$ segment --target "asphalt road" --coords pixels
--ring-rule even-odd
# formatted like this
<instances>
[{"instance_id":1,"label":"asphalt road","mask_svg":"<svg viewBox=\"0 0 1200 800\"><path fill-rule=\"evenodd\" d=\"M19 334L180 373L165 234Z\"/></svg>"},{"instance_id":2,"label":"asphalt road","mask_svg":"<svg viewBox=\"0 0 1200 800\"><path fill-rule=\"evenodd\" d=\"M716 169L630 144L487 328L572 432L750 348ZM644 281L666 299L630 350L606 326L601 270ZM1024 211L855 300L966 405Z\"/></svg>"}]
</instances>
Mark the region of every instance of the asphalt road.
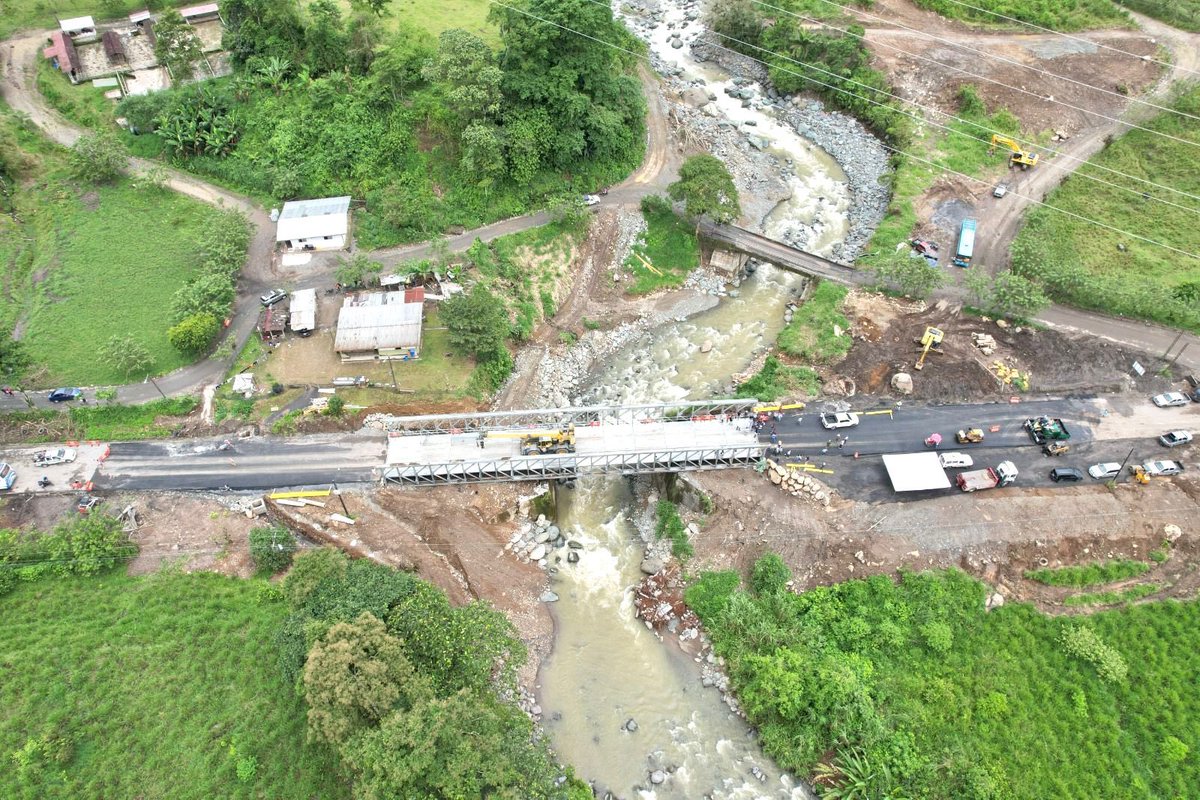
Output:
<instances>
[{"instance_id":1,"label":"asphalt road","mask_svg":"<svg viewBox=\"0 0 1200 800\"><path fill-rule=\"evenodd\" d=\"M1133 451L1129 464L1155 459L1187 460L1192 447L1169 451L1150 438L1096 441L1092 423L1102 418L1103 404L1087 399L1063 399L1006 404L909 406L861 401L849 409L860 414L859 426L828 431L819 422L820 407L814 405L799 415L789 414L775 425L779 441L789 455L772 457L790 464L807 461L831 471L815 475L847 496L862 500L900 502L959 492L958 488L898 494L893 490L881 457L884 453L925 452L924 439L935 431L944 438L938 452L961 452L972 456L976 468L992 466L1004 460L1012 460L1020 471L1016 486L1067 487L1073 483L1053 483L1048 476L1053 467L1074 467L1084 471L1092 464L1109 461L1122 462ZM1022 427L1027 418L1042 415L1063 419L1071 435L1069 452L1059 457L1046 457ZM981 427L985 433L984 443L959 445L953 441L956 430L968 427ZM763 443L770 443L770 426L759 434ZM850 438L841 449L835 445L839 434ZM952 480L958 470L947 470ZM1129 481L1128 471L1119 480ZM1089 476L1083 482L1096 483Z\"/></svg>"},{"instance_id":2,"label":"asphalt road","mask_svg":"<svg viewBox=\"0 0 1200 800\"><path fill-rule=\"evenodd\" d=\"M284 438L232 439L229 449L221 450L223 439L198 439L113 443L108 457L92 479L97 490L222 490L270 489L305 486L326 486L332 482L347 483L377 480L377 469L384 463L387 439L381 434L356 433Z\"/></svg>"}]
</instances>

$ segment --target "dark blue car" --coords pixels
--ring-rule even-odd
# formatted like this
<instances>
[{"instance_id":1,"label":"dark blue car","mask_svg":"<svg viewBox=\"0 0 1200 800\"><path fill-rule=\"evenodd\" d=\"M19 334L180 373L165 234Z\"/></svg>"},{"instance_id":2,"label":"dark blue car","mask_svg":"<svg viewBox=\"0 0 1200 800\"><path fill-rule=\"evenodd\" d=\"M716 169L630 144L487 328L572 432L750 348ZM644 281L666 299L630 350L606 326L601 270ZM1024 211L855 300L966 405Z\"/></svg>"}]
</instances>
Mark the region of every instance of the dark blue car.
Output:
<instances>
[{"instance_id":1,"label":"dark blue car","mask_svg":"<svg viewBox=\"0 0 1200 800\"><path fill-rule=\"evenodd\" d=\"M50 402L60 402L71 401L80 398L83 394L82 390L75 388L59 388L50 393L48 398Z\"/></svg>"}]
</instances>

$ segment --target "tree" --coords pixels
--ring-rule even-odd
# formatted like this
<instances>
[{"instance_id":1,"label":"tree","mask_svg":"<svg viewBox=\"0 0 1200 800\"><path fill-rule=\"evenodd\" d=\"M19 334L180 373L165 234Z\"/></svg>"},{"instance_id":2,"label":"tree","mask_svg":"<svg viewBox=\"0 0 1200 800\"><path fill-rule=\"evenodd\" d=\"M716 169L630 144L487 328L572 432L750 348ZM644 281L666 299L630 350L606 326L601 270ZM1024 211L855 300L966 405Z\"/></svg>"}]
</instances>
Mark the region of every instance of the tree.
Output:
<instances>
[{"instance_id":1,"label":"tree","mask_svg":"<svg viewBox=\"0 0 1200 800\"><path fill-rule=\"evenodd\" d=\"M905 249L883 257L873 268L877 281L891 285L905 295L917 299L925 299L936 289L944 285L947 279L945 273L936 266L930 264L922 257L913 257L909 251Z\"/></svg>"},{"instance_id":2,"label":"tree","mask_svg":"<svg viewBox=\"0 0 1200 800\"><path fill-rule=\"evenodd\" d=\"M326 408L326 412L329 416L340 417L344 411L345 405L344 399L341 396L335 395L330 397Z\"/></svg>"},{"instance_id":3,"label":"tree","mask_svg":"<svg viewBox=\"0 0 1200 800\"><path fill-rule=\"evenodd\" d=\"M20 379L32 364L32 360L22 342L13 338L13 333L11 329L0 329L0 378L7 382L14 382Z\"/></svg>"},{"instance_id":4,"label":"tree","mask_svg":"<svg viewBox=\"0 0 1200 800\"><path fill-rule=\"evenodd\" d=\"M751 579L751 585L755 593L761 596L781 593L787 590L787 583L793 578L790 570L780 557L773 553L767 553L759 558L754 564Z\"/></svg>"},{"instance_id":5,"label":"tree","mask_svg":"<svg viewBox=\"0 0 1200 800\"><path fill-rule=\"evenodd\" d=\"M1019 317L1025 319L1031 318L1051 303L1041 284L1026 278L1010 270L1005 270L994 278L989 308L994 314Z\"/></svg>"},{"instance_id":6,"label":"tree","mask_svg":"<svg viewBox=\"0 0 1200 800\"><path fill-rule=\"evenodd\" d=\"M210 313L197 313L184 319L168 330L168 342L178 350L186 354L195 355L204 351L213 341L220 329L220 323L216 316Z\"/></svg>"},{"instance_id":7,"label":"tree","mask_svg":"<svg viewBox=\"0 0 1200 800\"><path fill-rule=\"evenodd\" d=\"M161 15L154 25L154 53L158 62L166 67L173 83L178 84L191 78L197 64L203 56L199 40L190 24L183 20L178 11L168 10Z\"/></svg>"},{"instance_id":8,"label":"tree","mask_svg":"<svg viewBox=\"0 0 1200 800\"><path fill-rule=\"evenodd\" d=\"M316 0L307 8L311 19L305 33L305 38L307 49L307 63L315 77L344 69L347 63L348 40L339 8L333 0Z\"/></svg>"},{"instance_id":9,"label":"tree","mask_svg":"<svg viewBox=\"0 0 1200 800\"><path fill-rule=\"evenodd\" d=\"M269 56L257 62L254 73L260 82L273 90L275 94L279 94L285 84L285 80L292 66L288 59L277 56Z\"/></svg>"},{"instance_id":10,"label":"tree","mask_svg":"<svg viewBox=\"0 0 1200 800\"><path fill-rule=\"evenodd\" d=\"M302 61L305 31L298 4L295 0L223 0L221 10L226 23L222 41L223 48L230 53L236 66L245 66L253 58L279 57L294 64Z\"/></svg>"},{"instance_id":11,"label":"tree","mask_svg":"<svg viewBox=\"0 0 1200 800\"><path fill-rule=\"evenodd\" d=\"M99 350L100 359L127 378L133 373L148 372L153 364L153 358L144 344L137 340L130 334L119 334L111 337Z\"/></svg>"},{"instance_id":12,"label":"tree","mask_svg":"<svg viewBox=\"0 0 1200 800\"><path fill-rule=\"evenodd\" d=\"M371 259L363 253L356 253L348 258L338 257L335 273L335 281L343 287L366 286L376 282L383 269L383 264Z\"/></svg>"},{"instance_id":13,"label":"tree","mask_svg":"<svg viewBox=\"0 0 1200 800\"><path fill-rule=\"evenodd\" d=\"M104 513L90 513L86 515L76 515L56 527L45 540L49 560L55 562L55 572L64 576L71 574L92 575L136 554L138 548L130 543L120 520Z\"/></svg>"},{"instance_id":14,"label":"tree","mask_svg":"<svg viewBox=\"0 0 1200 800\"><path fill-rule=\"evenodd\" d=\"M258 574L270 576L287 569L297 548L296 540L288 529L281 525L252 528L249 534L249 548Z\"/></svg>"},{"instance_id":15,"label":"tree","mask_svg":"<svg viewBox=\"0 0 1200 800\"><path fill-rule=\"evenodd\" d=\"M398 20L398 27L374 58L371 67L372 82L394 102L400 100L409 90L422 82L422 68L435 54L436 48L429 34L403 20Z\"/></svg>"},{"instance_id":16,"label":"tree","mask_svg":"<svg viewBox=\"0 0 1200 800\"><path fill-rule=\"evenodd\" d=\"M719 223L729 223L741 215L737 189L728 170L720 160L710 154L700 154L687 159L680 169L680 179L668 187L668 193L672 199L684 202L687 214L698 222L701 217L707 217Z\"/></svg>"},{"instance_id":17,"label":"tree","mask_svg":"<svg viewBox=\"0 0 1200 800\"><path fill-rule=\"evenodd\" d=\"M725 2L709 4L705 19L709 29L739 42L743 42L749 45L756 45L760 42L765 21L763 12L753 0L727 0Z\"/></svg>"},{"instance_id":18,"label":"tree","mask_svg":"<svg viewBox=\"0 0 1200 800\"><path fill-rule=\"evenodd\" d=\"M202 274L178 289L173 296L171 305L172 319L177 323L194 315L205 314L218 318L223 317L228 311L236 295L234 283L228 274L216 273Z\"/></svg>"},{"instance_id":19,"label":"tree","mask_svg":"<svg viewBox=\"0 0 1200 800\"><path fill-rule=\"evenodd\" d=\"M447 328L451 346L459 352L471 355L480 360L486 360L496 355L497 351L504 350L504 343L509 327L507 315L502 301L491 292L481 283L476 283L469 292L456 295L443 303L440 317Z\"/></svg>"},{"instance_id":20,"label":"tree","mask_svg":"<svg viewBox=\"0 0 1200 800\"><path fill-rule=\"evenodd\" d=\"M373 727L394 709L408 710L433 695L428 682L415 671L405 654L402 642L388 633L385 624L370 613L363 613L352 622L335 622L309 653L303 672L304 695L309 707L308 722L309 739L337 746L344 744L355 734Z\"/></svg>"},{"instance_id":21,"label":"tree","mask_svg":"<svg viewBox=\"0 0 1200 800\"><path fill-rule=\"evenodd\" d=\"M382 16L387 13L387 6L391 0L351 0L351 6L355 8L372 12L377 16Z\"/></svg>"},{"instance_id":22,"label":"tree","mask_svg":"<svg viewBox=\"0 0 1200 800\"><path fill-rule=\"evenodd\" d=\"M423 77L440 88L445 98L446 106L457 120L456 130L460 132L472 124L499 115L503 72L496 64L494 52L481 38L462 29L455 28L443 32L439 37L437 55L422 68Z\"/></svg>"},{"instance_id":23,"label":"tree","mask_svg":"<svg viewBox=\"0 0 1200 800\"><path fill-rule=\"evenodd\" d=\"M349 68L357 75L366 75L370 72L378 51L385 39L386 35L378 16L373 16L366 13L356 12L350 18L347 28L347 54Z\"/></svg>"},{"instance_id":24,"label":"tree","mask_svg":"<svg viewBox=\"0 0 1200 800\"><path fill-rule=\"evenodd\" d=\"M339 579L345 575L349 561L343 552L330 546L307 550L295 558L294 565L283 585L290 606L294 609L298 609L305 605L312 593L322 581Z\"/></svg>"},{"instance_id":25,"label":"tree","mask_svg":"<svg viewBox=\"0 0 1200 800\"><path fill-rule=\"evenodd\" d=\"M981 309L987 308L991 295L991 280L985 269L981 265L977 265L972 269L968 269L963 279L963 283L975 307Z\"/></svg>"},{"instance_id":26,"label":"tree","mask_svg":"<svg viewBox=\"0 0 1200 800\"><path fill-rule=\"evenodd\" d=\"M78 178L96 183L112 182L122 172L128 161L127 153L116 137L108 133L98 133L80 137L72 147L68 162L74 175Z\"/></svg>"}]
</instances>

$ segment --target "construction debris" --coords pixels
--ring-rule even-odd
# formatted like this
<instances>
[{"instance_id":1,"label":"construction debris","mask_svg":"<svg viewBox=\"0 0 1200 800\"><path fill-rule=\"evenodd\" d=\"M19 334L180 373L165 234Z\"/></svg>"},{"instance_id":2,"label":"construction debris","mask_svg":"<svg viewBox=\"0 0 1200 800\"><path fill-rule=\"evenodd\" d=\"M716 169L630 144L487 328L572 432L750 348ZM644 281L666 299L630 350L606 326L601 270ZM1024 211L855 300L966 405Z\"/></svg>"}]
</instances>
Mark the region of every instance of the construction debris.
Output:
<instances>
[{"instance_id":1,"label":"construction debris","mask_svg":"<svg viewBox=\"0 0 1200 800\"><path fill-rule=\"evenodd\" d=\"M993 354L997 347L994 337L989 334L977 332L972 332L972 338L974 346L980 349L983 354L989 356Z\"/></svg>"}]
</instances>

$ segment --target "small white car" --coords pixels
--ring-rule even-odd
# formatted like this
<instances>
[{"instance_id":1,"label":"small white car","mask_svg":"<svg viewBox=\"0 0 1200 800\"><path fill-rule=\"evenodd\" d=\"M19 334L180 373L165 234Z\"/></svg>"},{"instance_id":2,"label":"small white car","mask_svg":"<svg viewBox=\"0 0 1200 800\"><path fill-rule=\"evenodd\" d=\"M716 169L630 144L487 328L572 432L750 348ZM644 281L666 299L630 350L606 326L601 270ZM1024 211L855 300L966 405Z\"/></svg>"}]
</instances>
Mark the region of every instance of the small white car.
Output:
<instances>
[{"instance_id":1,"label":"small white car","mask_svg":"<svg viewBox=\"0 0 1200 800\"><path fill-rule=\"evenodd\" d=\"M820 418L822 426L827 429L837 429L857 426L859 423L859 415L849 412L840 412L832 413L828 412L821 414Z\"/></svg>"},{"instance_id":2,"label":"small white car","mask_svg":"<svg viewBox=\"0 0 1200 800\"><path fill-rule=\"evenodd\" d=\"M1189 399L1183 393L1175 392L1169 392L1152 397L1152 402L1159 407L1174 407L1189 405Z\"/></svg>"},{"instance_id":3,"label":"small white car","mask_svg":"<svg viewBox=\"0 0 1200 800\"><path fill-rule=\"evenodd\" d=\"M34 454L33 459L35 466L50 466L65 463L75 462L77 455L77 451L73 448L63 447L39 451Z\"/></svg>"},{"instance_id":4,"label":"small white car","mask_svg":"<svg viewBox=\"0 0 1200 800\"><path fill-rule=\"evenodd\" d=\"M1192 432L1180 430L1166 433L1158 437L1159 443L1168 448L1186 444L1191 442L1193 438Z\"/></svg>"},{"instance_id":5,"label":"small white car","mask_svg":"<svg viewBox=\"0 0 1200 800\"><path fill-rule=\"evenodd\" d=\"M993 191L993 196L996 198L1002 198L1007 194L1009 187L1007 183L1001 183L996 185Z\"/></svg>"},{"instance_id":6,"label":"small white car","mask_svg":"<svg viewBox=\"0 0 1200 800\"><path fill-rule=\"evenodd\" d=\"M1146 462L1142 465L1142 469L1150 476L1164 476L1177 475L1183 472L1183 466L1180 462L1164 460Z\"/></svg>"},{"instance_id":7,"label":"small white car","mask_svg":"<svg viewBox=\"0 0 1200 800\"><path fill-rule=\"evenodd\" d=\"M940 461L943 468L969 468L973 466L973 461L972 457L964 453L956 452L947 452L939 454Z\"/></svg>"},{"instance_id":8,"label":"small white car","mask_svg":"<svg viewBox=\"0 0 1200 800\"><path fill-rule=\"evenodd\" d=\"M1119 477L1121 465L1116 462L1106 462L1097 464L1088 467L1088 474L1094 479L1101 480Z\"/></svg>"},{"instance_id":9,"label":"small white car","mask_svg":"<svg viewBox=\"0 0 1200 800\"><path fill-rule=\"evenodd\" d=\"M590 194L586 194L583 198L585 205L589 206L594 206L600 204L600 197L596 195Z\"/></svg>"}]
</instances>

